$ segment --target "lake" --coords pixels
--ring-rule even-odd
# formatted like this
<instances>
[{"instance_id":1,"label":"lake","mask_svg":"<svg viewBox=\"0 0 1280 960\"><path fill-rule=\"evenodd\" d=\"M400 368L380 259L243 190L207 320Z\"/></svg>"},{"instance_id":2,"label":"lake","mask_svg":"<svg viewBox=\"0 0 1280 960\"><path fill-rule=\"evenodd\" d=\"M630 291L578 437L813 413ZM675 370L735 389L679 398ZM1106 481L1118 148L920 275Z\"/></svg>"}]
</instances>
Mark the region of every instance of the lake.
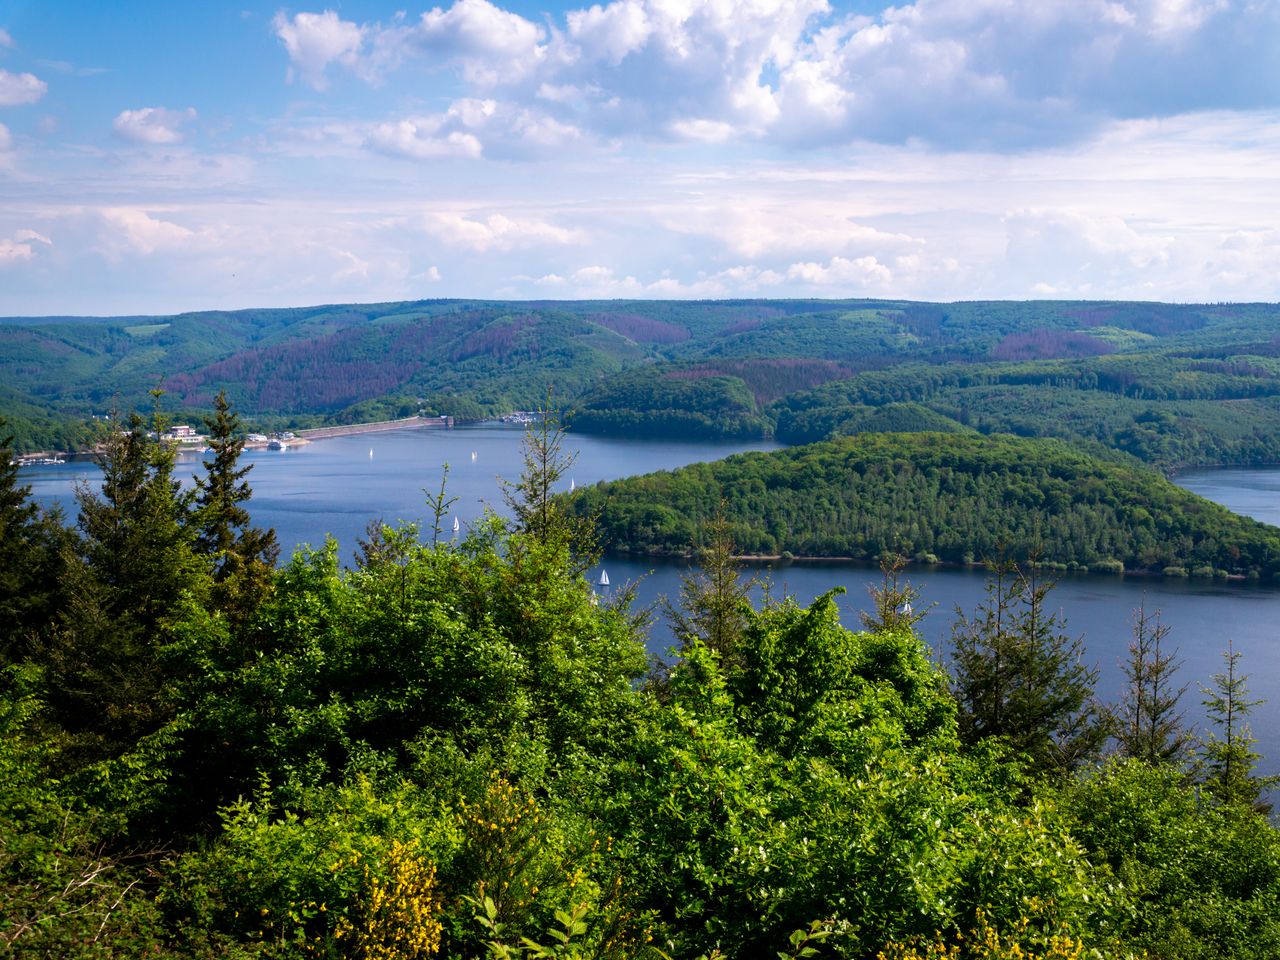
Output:
<instances>
[{"instance_id":1,"label":"lake","mask_svg":"<svg viewBox=\"0 0 1280 960\"><path fill-rule=\"evenodd\" d=\"M521 428L488 423L446 430L423 429L333 438L282 451L246 451L243 462L253 464L251 509L256 524L275 527L285 554L301 544L321 544L326 532L336 536L348 561L370 520L425 520L424 488L438 490L444 462L449 464L448 493L458 499L449 513L465 525L503 504L501 478L514 479L521 469ZM1124 686L1121 664L1126 655L1133 610L1145 602L1148 611L1160 611L1183 663L1178 680L1189 685L1181 703L1188 723L1203 722L1202 690L1223 667L1221 655L1230 637L1240 652L1252 697L1267 700L1254 712L1253 723L1266 774L1280 771L1280 588L1247 583L1083 574L1063 577L1050 596L1050 608L1064 618L1068 632L1085 637L1089 658L1101 671L1098 692L1103 701L1115 702ZM778 445L619 439L570 434L564 448L578 453L564 483L584 484L719 458L738 451L776 449ZM773 579L775 595L785 591L805 603L838 585L848 590L839 602L844 623L856 628L859 611L868 607L867 586L879 583L879 571L866 565L807 562L759 570ZM919 627L939 658L946 659L956 606L970 611L983 599L984 577L977 571L913 567L908 576L932 610ZM1265 522L1280 525L1280 470L1199 470L1176 478L1187 489ZM684 563L608 556L604 563L614 589L633 580L641 604L655 605L661 596L677 596ZM24 468L20 477L40 503L57 503L73 514L75 482L97 482L98 470L91 462ZM670 644L670 634L659 617L650 633L650 651L660 655ZM199 457L184 458L180 473L199 470Z\"/></svg>"}]
</instances>

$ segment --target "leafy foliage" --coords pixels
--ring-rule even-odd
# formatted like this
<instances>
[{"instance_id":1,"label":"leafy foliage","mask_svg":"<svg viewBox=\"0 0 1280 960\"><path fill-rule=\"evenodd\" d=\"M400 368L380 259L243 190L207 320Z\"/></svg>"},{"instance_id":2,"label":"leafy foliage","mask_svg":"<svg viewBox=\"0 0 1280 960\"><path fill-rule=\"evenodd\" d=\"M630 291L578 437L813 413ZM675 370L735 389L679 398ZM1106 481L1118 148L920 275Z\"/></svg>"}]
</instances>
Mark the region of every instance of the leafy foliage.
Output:
<instances>
[{"instance_id":1,"label":"leafy foliage","mask_svg":"<svg viewBox=\"0 0 1280 960\"><path fill-rule=\"evenodd\" d=\"M604 604L582 578L577 520L547 495L565 462L553 424L533 430L513 520L490 516L456 540L438 536L447 491L430 496L431 536L410 525L377 529L350 570L332 540L266 573L268 589L226 593L225 558L251 526L229 409L224 411L202 505L173 485L171 453L137 419L105 440L103 497L84 494L85 517L65 591L33 579L55 616L0 672L0 949L16 955L228 958L401 957L579 958L808 957L882 958L1273 957L1280 948L1280 840L1246 795L1226 797L1212 779L1198 791L1169 762L1115 760L1062 777L1040 777L1036 758L1059 760L1087 673L1072 670L1072 644L1043 608L1043 591L1032 581L970 621L975 654L1001 649L1021 673L970 670L961 699L914 631L913 590L890 575L864 633L841 627L835 591L807 606L769 592L753 607L735 571L733 499L707 532L704 572L684 596L682 646L660 683L644 683L643 618L624 591ZM1036 695L1004 700L1002 739L975 736L977 711L1013 678ZM1238 712L1249 701L1233 659L1217 687L1234 721L1228 741L1244 747ZM22 538L36 521L10 474L2 514ZM908 319L920 339L944 337L945 318L919 311ZM1031 755L1032 764L1011 762L1010 746Z\"/></svg>"}]
</instances>

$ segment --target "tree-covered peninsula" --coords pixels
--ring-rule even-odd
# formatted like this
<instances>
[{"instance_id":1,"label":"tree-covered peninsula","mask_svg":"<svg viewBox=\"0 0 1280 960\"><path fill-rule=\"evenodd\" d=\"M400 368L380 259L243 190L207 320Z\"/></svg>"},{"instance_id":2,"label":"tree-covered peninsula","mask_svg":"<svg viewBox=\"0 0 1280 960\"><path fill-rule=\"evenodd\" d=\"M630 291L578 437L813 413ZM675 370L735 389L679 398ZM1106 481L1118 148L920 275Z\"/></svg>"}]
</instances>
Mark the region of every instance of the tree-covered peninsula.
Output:
<instances>
[{"instance_id":1,"label":"tree-covered peninsula","mask_svg":"<svg viewBox=\"0 0 1280 960\"><path fill-rule=\"evenodd\" d=\"M1030 558L1061 567L1209 575L1273 576L1280 568L1280 530L1237 515L1180 488L1148 469L1093 458L1065 442L998 435L923 433L870 433L768 453L755 453L602 484L575 493L573 510L598 517L603 542L613 550L682 556L697 542L699 527L723 505L736 544L746 554L869 559L894 551L929 561L969 563L999 556Z\"/></svg>"}]
</instances>

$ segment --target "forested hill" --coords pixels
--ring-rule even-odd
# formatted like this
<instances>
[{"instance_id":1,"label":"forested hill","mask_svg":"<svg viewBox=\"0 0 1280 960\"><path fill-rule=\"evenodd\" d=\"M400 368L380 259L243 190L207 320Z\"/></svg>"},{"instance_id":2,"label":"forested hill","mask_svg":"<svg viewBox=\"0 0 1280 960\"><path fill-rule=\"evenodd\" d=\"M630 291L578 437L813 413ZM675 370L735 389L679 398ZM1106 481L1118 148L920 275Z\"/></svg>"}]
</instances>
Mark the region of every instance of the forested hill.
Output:
<instances>
[{"instance_id":1,"label":"forested hill","mask_svg":"<svg viewBox=\"0 0 1280 960\"><path fill-rule=\"evenodd\" d=\"M1042 561L1071 568L1164 572L1169 575L1235 575L1270 577L1280 570L1280 530L1242 517L1194 495L1149 471L1095 459L1061 441L940 433L864 435L768 453L754 453L613 482L578 491L571 503L584 516L598 512L603 541L612 550L657 554L685 554L697 539L699 528L723 501L734 542L744 554L870 559L891 550L926 560L967 563L1003 555L1019 559L1037 554Z\"/></svg>"},{"instance_id":2,"label":"forested hill","mask_svg":"<svg viewBox=\"0 0 1280 960\"><path fill-rule=\"evenodd\" d=\"M776 436L793 444L871 430L964 430L1057 436L1118 449L1165 470L1189 464L1280 462L1280 306L1263 304L1180 305L1106 302L988 302L933 304L886 300L554 301L425 301L194 313L157 317L0 319L0 409L22 450L78 447L90 415L149 406L149 391L161 386L169 413L191 419L222 389L240 412L261 427L302 427L431 413L475 419L546 403L548 392L576 431L699 437Z\"/></svg>"}]
</instances>

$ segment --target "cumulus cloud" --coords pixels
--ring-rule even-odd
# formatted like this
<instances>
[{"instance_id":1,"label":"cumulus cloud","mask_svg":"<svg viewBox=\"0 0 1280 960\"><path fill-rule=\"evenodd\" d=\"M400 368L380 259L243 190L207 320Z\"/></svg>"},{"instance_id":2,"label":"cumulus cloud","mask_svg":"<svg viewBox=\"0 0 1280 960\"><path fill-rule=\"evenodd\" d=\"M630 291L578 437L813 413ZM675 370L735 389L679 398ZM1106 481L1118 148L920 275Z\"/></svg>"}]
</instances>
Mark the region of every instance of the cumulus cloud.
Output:
<instances>
[{"instance_id":1,"label":"cumulus cloud","mask_svg":"<svg viewBox=\"0 0 1280 960\"><path fill-rule=\"evenodd\" d=\"M45 246L52 246L52 241L47 237L33 230L27 229L20 229L10 238L0 238L0 267L7 265L28 261L34 258L36 249L32 244L41 244Z\"/></svg>"},{"instance_id":2,"label":"cumulus cloud","mask_svg":"<svg viewBox=\"0 0 1280 960\"><path fill-rule=\"evenodd\" d=\"M114 259L127 251L147 255L185 246L195 235L194 231L175 223L153 216L143 209L118 207L104 209L99 212L105 228L103 239L103 252Z\"/></svg>"},{"instance_id":3,"label":"cumulus cloud","mask_svg":"<svg viewBox=\"0 0 1280 960\"><path fill-rule=\"evenodd\" d=\"M14 42L10 34L4 28L0 28L0 48L11 48L14 46Z\"/></svg>"},{"instance_id":4,"label":"cumulus cloud","mask_svg":"<svg viewBox=\"0 0 1280 960\"><path fill-rule=\"evenodd\" d=\"M9 151L12 147L12 136L8 128L4 124L0 123L0 154Z\"/></svg>"},{"instance_id":5,"label":"cumulus cloud","mask_svg":"<svg viewBox=\"0 0 1280 960\"><path fill-rule=\"evenodd\" d=\"M422 14L416 25L381 32L379 39L380 46L401 55L419 55L446 60L458 64L468 81L483 86L517 81L532 74L547 57L544 29L517 14L506 11L485 0L457 0L448 10L435 8Z\"/></svg>"},{"instance_id":6,"label":"cumulus cloud","mask_svg":"<svg viewBox=\"0 0 1280 960\"><path fill-rule=\"evenodd\" d=\"M317 89L324 89L327 84L327 68L334 63L351 68L357 67L366 29L350 21L344 21L332 9L318 13L299 13L289 19L281 10L272 21L277 36L284 45L291 63L289 79L293 79L296 73Z\"/></svg>"},{"instance_id":7,"label":"cumulus cloud","mask_svg":"<svg viewBox=\"0 0 1280 960\"><path fill-rule=\"evenodd\" d=\"M31 73L12 73L0 68L0 107L16 106L34 103L40 100L47 91L47 84Z\"/></svg>"},{"instance_id":8,"label":"cumulus cloud","mask_svg":"<svg viewBox=\"0 0 1280 960\"><path fill-rule=\"evenodd\" d=\"M560 227L543 221L526 219L513 219L496 213L480 219L453 212L430 213L425 220L425 230L450 245L478 252L501 251L551 244L562 245L580 242L585 238L581 231Z\"/></svg>"},{"instance_id":9,"label":"cumulus cloud","mask_svg":"<svg viewBox=\"0 0 1280 960\"><path fill-rule=\"evenodd\" d=\"M442 113L415 116L374 125L365 140L365 145L379 152L419 160L447 157L475 158L483 154L496 157L535 156L580 139L580 131L549 116L544 111L502 104L492 99L465 98L454 102Z\"/></svg>"},{"instance_id":10,"label":"cumulus cloud","mask_svg":"<svg viewBox=\"0 0 1280 960\"><path fill-rule=\"evenodd\" d=\"M852 289L862 291L873 288L887 290L894 279L890 269L881 263L873 256L864 256L852 260L841 257L834 257L826 264L806 262L792 264L787 271L787 278L818 287L834 287L844 290Z\"/></svg>"},{"instance_id":11,"label":"cumulus cloud","mask_svg":"<svg viewBox=\"0 0 1280 960\"><path fill-rule=\"evenodd\" d=\"M1007 262L1016 275L1034 280L1033 289L1042 295L1086 296L1120 286L1131 289L1147 280L1152 285L1164 281L1174 241L1171 236L1140 232L1119 216L1063 210L1024 209L1013 211L1005 217L1007 237Z\"/></svg>"},{"instance_id":12,"label":"cumulus cloud","mask_svg":"<svg viewBox=\"0 0 1280 960\"><path fill-rule=\"evenodd\" d=\"M147 107L135 110L123 110L114 120L112 125L115 133L122 138L133 142L153 144L164 144L175 143L183 139L179 127L187 121L195 118L196 112L192 107L182 111L176 111L160 108Z\"/></svg>"},{"instance_id":13,"label":"cumulus cloud","mask_svg":"<svg viewBox=\"0 0 1280 960\"><path fill-rule=\"evenodd\" d=\"M479 140L472 134L456 130L444 130L444 121L438 117L426 117L379 124L372 131L367 140L368 145L381 152L413 159L435 159L445 157L479 157L483 149Z\"/></svg>"},{"instance_id":14,"label":"cumulus cloud","mask_svg":"<svg viewBox=\"0 0 1280 960\"><path fill-rule=\"evenodd\" d=\"M1175 115L1193 110L1262 108L1280 104L1280 73L1272 67L1280 32L1280 4L1219 0L1048 0L1017 4L1004 0L923 0L886 8L877 16L850 16L833 10L826 0L720 0L716 3L622 0L567 11L561 24L542 26L487 0L455 0L454 4L386 25L341 20L332 10L275 20L294 67L320 85L328 67L336 63L370 78L408 62L430 70L453 68L471 93L527 108L538 100L552 121L605 138L637 136L714 143L742 137L796 145L874 141L1004 149L1080 139L1116 118Z\"/></svg>"}]
</instances>

